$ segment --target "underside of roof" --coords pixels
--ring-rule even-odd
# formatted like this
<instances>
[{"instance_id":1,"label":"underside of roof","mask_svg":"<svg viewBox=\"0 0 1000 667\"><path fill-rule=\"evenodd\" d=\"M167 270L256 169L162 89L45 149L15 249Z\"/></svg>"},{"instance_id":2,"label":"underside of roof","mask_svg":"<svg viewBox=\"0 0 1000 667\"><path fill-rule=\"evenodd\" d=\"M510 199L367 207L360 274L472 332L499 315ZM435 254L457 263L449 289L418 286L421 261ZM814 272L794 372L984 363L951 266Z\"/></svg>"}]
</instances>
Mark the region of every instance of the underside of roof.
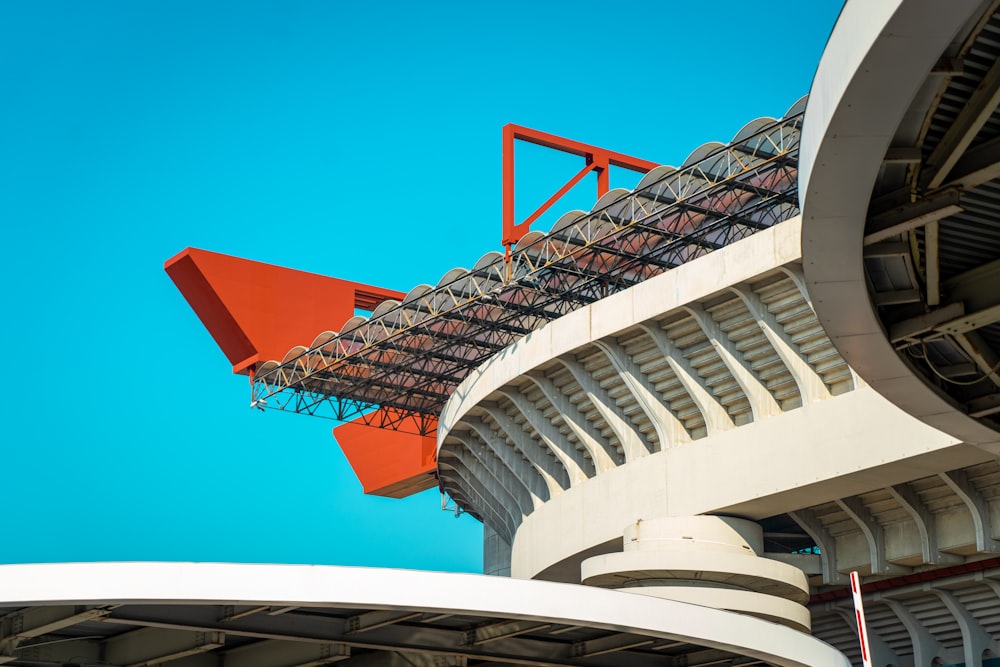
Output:
<instances>
[{"instance_id":1,"label":"underside of roof","mask_svg":"<svg viewBox=\"0 0 1000 667\"><path fill-rule=\"evenodd\" d=\"M865 234L864 264L872 300L890 340L903 359L933 386L970 415L993 423L1000 412L1000 127L1000 61L1000 14L996 3L956 38L927 78L894 136L873 194Z\"/></svg>"}]
</instances>

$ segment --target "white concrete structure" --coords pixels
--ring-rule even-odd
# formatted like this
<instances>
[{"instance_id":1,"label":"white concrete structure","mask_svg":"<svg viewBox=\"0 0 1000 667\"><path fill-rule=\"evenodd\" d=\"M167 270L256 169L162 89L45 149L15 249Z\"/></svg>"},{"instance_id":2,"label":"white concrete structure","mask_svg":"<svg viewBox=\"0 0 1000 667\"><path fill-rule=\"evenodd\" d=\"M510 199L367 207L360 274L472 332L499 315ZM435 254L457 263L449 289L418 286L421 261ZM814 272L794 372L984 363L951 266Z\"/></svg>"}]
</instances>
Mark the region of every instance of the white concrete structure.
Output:
<instances>
[{"instance_id":1,"label":"white concrete structure","mask_svg":"<svg viewBox=\"0 0 1000 667\"><path fill-rule=\"evenodd\" d=\"M803 633L747 616L689 604L587 587L469 575L342 567L169 563L107 563L0 566L0 661L14 664L155 665L171 662L175 667L215 667L220 664L244 667L286 667L335 663L347 665L422 665L511 664L566 665L663 665L694 643L705 661L732 660L734 652L766 663L790 667L845 667L848 663L838 651Z\"/></svg>"},{"instance_id":2,"label":"white concrete structure","mask_svg":"<svg viewBox=\"0 0 1000 667\"><path fill-rule=\"evenodd\" d=\"M765 192L735 163L741 146L725 152L725 169L713 175L711 144L689 157L690 173L663 167L643 181L676 175L669 190L608 193L598 205L607 228L634 223L642 206L696 208L686 193L742 175L737 187L713 191L748 237L719 249L703 237L683 241L690 261L555 319L499 352L465 379L444 407L438 429L439 478L452 499L486 525L486 572L511 578L319 567L133 564L0 566L0 663L196 667L289 667L341 662L360 665L860 665L847 572L863 574L872 661L878 667L985 666L1000 656L1000 321L1000 1L849 0L826 47L806 108L799 161L794 161L798 122L753 121L738 138L772 126L783 138L753 158L784 180L798 168L801 216L790 202L784 222L762 224L733 212ZM558 222L568 229L589 214L571 213Z\"/></svg>"}]
</instances>

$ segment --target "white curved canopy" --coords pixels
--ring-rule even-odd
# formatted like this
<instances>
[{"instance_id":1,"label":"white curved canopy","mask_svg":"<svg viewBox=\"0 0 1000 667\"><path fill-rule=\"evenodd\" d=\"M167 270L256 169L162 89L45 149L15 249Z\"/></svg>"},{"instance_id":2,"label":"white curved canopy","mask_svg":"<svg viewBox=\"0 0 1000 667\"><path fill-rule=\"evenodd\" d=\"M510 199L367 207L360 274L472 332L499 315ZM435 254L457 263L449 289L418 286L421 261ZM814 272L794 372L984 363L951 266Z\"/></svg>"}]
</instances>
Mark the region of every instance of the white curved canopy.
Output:
<instances>
[{"instance_id":1,"label":"white curved canopy","mask_svg":"<svg viewBox=\"0 0 1000 667\"><path fill-rule=\"evenodd\" d=\"M0 565L0 610L6 614L29 613L33 607L92 605L89 616L70 607L62 629L70 636L77 622L95 626L89 641L111 641L110 629L120 634L147 627L144 643L153 646L158 627L217 637L208 650L226 653L230 635L244 653L274 641L286 642L289 651L298 643L328 642L329 650L364 653L379 650L419 654L466 656L500 663L513 658L525 665L662 665L665 653L641 649L666 640L691 644L690 650L714 649L750 656L784 667L846 667L850 664L840 652L809 635L747 616L653 597L582 586L474 575L324 566L177 563L93 563ZM484 636L481 641L468 641L469 633L516 623L532 630L513 635ZM544 637L554 624L575 628L566 638L560 633ZM450 628L445 616L458 616L468 629ZM596 648L617 643L619 648L601 653ZM172 642L184 644L183 637L171 636ZM216 616L215 604L228 616Z\"/></svg>"}]
</instances>

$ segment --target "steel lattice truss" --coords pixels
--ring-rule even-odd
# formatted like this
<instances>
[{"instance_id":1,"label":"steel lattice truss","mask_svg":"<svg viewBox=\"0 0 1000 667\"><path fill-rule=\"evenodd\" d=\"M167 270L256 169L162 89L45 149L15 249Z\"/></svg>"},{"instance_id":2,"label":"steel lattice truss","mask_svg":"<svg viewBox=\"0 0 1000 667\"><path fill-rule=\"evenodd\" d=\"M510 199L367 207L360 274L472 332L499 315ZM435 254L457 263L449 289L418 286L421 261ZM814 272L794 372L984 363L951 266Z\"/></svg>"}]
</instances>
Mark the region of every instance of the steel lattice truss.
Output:
<instances>
[{"instance_id":1,"label":"steel lattice truss","mask_svg":"<svg viewBox=\"0 0 1000 667\"><path fill-rule=\"evenodd\" d=\"M379 306L370 319L354 317L339 334L322 333L309 348L296 347L280 362L263 363L253 380L253 405L343 420L360 418L369 425L425 434L434 433L437 416L457 385L475 368L503 348L554 319L789 218L797 214L797 161L802 113L777 121L758 121L753 134L744 129L731 144L691 158L683 168L659 167L648 174L634 191L614 190L602 197L593 211L567 213L547 233L531 232L518 243L508 263L500 253L488 253L470 270L455 270L445 275L436 287L421 286L412 290L402 302L389 301Z\"/></svg>"}]
</instances>

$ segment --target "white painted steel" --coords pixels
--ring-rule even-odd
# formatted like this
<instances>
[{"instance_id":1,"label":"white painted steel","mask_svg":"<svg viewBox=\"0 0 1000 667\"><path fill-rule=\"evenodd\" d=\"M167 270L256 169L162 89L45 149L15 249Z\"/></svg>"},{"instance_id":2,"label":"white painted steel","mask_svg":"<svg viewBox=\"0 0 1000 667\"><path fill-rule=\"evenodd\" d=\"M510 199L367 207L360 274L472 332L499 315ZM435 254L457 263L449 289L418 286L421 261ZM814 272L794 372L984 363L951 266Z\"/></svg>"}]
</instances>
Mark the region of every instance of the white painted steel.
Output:
<instances>
[{"instance_id":1,"label":"white painted steel","mask_svg":"<svg viewBox=\"0 0 1000 667\"><path fill-rule=\"evenodd\" d=\"M78 564L0 565L0 606L127 603L246 604L353 607L367 609L432 611L564 623L689 642L739 653L785 667L848 667L850 663L839 651L808 635L751 617L690 604L587 587L474 575L324 566L169 563L90 563Z\"/></svg>"}]
</instances>

